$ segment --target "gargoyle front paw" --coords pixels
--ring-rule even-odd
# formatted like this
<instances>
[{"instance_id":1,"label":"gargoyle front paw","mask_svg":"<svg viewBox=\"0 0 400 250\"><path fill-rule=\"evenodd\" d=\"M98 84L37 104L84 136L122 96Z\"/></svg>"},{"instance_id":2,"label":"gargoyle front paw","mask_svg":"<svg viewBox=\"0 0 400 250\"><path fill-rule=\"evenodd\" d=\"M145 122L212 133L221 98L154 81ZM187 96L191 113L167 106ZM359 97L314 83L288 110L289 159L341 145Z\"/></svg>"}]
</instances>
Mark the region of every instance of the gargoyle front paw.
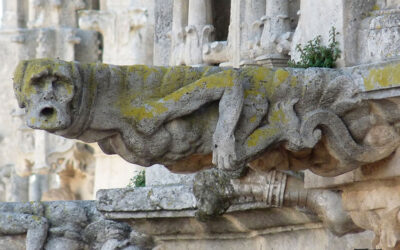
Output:
<instances>
[{"instance_id":1,"label":"gargoyle front paw","mask_svg":"<svg viewBox=\"0 0 400 250\"><path fill-rule=\"evenodd\" d=\"M236 164L237 160L237 157L235 149L235 140L234 136L230 136L223 139L214 139L213 158L212 163L218 167L219 169L231 171L232 170L236 170L237 168Z\"/></svg>"}]
</instances>

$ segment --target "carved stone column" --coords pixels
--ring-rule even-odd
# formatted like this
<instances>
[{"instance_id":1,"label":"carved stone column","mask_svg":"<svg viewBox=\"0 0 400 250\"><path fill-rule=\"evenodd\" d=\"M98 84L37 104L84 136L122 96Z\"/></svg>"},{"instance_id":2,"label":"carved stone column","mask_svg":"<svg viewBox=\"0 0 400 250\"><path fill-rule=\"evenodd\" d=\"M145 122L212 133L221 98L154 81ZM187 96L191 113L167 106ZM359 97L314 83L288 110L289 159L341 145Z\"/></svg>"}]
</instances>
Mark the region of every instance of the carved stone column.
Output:
<instances>
[{"instance_id":1,"label":"carved stone column","mask_svg":"<svg viewBox=\"0 0 400 250\"><path fill-rule=\"evenodd\" d=\"M264 25L261 21L261 17L265 15L266 4L265 0L253 0L249 1L243 1L242 5L244 6L244 13L242 14L242 18L240 26L232 27L231 28L230 32L239 32L241 40L240 49L240 64L243 65L255 64L255 58L257 55L257 50L259 51L260 47L261 37L263 30ZM242 30L237 28L242 27Z\"/></svg>"},{"instance_id":2,"label":"carved stone column","mask_svg":"<svg viewBox=\"0 0 400 250\"><path fill-rule=\"evenodd\" d=\"M278 44L284 42L281 40L289 40L291 35L290 34L291 30L290 26L289 11L289 0L267 0L266 7L266 15L261 19L264 24L263 32L261 38L261 48L264 55L258 57L256 60L261 64L274 67L285 66L287 62L288 58L287 51L281 47L277 46Z\"/></svg>"},{"instance_id":3,"label":"carved stone column","mask_svg":"<svg viewBox=\"0 0 400 250\"><path fill-rule=\"evenodd\" d=\"M76 15L78 10L89 9L93 7L91 1L77 0L73 1L65 0L29 0L25 2L29 5L29 16L27 25L29 28L52 27L62 26L65 27L75 27L77 23Z\"/></svg>"},{"instance_id":4,"label":"carved stone column","mask_svg":"<svg viewBox=\"0 0 400 250\"><path fill-rule=\"evenodd\" d=\"M46 158L47 150L46 151L47 143L47 138L48 134L43 131L35 131L35 139L34 160L34 164L32 170L32 174L29 178L29 201L40 201L43 192L47 191L48 187L48 176L43 174L49 170L49 168L46 162Z\"/></svg>"},{"instance_id":5,"label":"carved stone column","mask_svg":"<svg viewBox=\"0 0 400 250\"><path fill-rule=\"evenodd\" d=\"M211 0L189 0L188 19L188 25L190 26L194 26L198 29L200 29L207 25L212 23L212 9Z\"/></svg>"},{"instance_id":6,"label":"carved stone column","mask_svg":"<svg viewBox=\"0 0 400 250\"><path fill-rule=\"evenodd\" d=\"M98 11L90 10L80 12L79 24L80 28L85 29L98 31L102 34L104 47L103 56L103 62L122 65L139 64L153 64L153 31L148 22L149 20L147 10L142 8L133 8L133 9L118 11Z\"/></svg>"},{"instance_id":7,"label":"carved stone column","mask_svg":"<svg viewBox=\"0 0 400 250\"><path fill-rule=\"evenodd\" d=\"M185 58L185 65L197 65L203 63L202 51L203 45L211 41L211 34L214 29L212 25L212 11L211 0L189 0L188 21L188 25L186 28Z\"/></svg>"},{"instance_id":8,"label":"carved stone column","mask_svg":"<svg viewBox=\"0 0 400 250\"><path fill-rule=\"evenodd\" d=\"M185 47L185 39L186 35L185 32L185 28L188 24L188 14L189 0L174 0L173 11L173 19L171 35L172 45L172 51L170 59L170 65L184 65Z\"/></svg>"},{"instance_id":9,"label":"carved stone column","mask_svg":"<svg viewBox=\"0 0 400 250\"><path fill-rule=\"evenodd\" d=\"M2 28L3 29L10 29L21 28L25 27L25 21L27 17L28 8L27 3L27 1L21 0L16 0L12 1L8 0L2 0L2 7L3 11L1 20Z\"/></svg>"}]
</instances>

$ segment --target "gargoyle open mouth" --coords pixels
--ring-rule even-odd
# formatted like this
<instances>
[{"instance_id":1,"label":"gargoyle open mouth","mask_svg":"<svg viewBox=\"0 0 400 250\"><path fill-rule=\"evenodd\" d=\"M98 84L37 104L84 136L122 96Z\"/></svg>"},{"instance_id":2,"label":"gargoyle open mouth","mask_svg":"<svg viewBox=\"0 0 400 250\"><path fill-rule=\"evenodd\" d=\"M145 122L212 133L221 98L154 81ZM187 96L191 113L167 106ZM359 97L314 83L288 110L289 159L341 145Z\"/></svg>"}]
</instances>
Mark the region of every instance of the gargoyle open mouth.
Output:
<instances>
[{"instance_id":1,"label":"gargoyle open mouth","mask_svg":"<svg viewBox=\"0 0 400 250\"><path fill-rule=\"evenodd\" d=\"M34 129L40 129L49 131L53 131L65 129L70 125L71 121L70 116L67 112L65 108L61 105L57 103L46 103L37 107L33 107L27 110L27 125Z\"/></svg>"}]
</instances>

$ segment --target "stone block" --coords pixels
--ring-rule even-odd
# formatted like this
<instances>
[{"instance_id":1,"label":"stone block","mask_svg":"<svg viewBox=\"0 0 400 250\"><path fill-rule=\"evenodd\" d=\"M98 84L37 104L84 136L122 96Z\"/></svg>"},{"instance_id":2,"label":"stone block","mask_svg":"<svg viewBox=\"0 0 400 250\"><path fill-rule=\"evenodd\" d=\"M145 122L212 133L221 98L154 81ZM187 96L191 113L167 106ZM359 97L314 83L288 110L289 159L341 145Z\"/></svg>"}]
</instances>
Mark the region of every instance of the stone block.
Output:
<instances>
[{"instance_id":1,"label":"stone block","mask_svg":"<svg viewBox=\"0 0 400 250\"><path fill-rule=\"evenodd\" d=\"M180 184L185 185L192 185L194 174L176 174L171 172L163 166L158 164L157 164L150 167L145 170L146 180L146 186L153 186L172 185L176 185Z\"/></svg>"}]
</instances>

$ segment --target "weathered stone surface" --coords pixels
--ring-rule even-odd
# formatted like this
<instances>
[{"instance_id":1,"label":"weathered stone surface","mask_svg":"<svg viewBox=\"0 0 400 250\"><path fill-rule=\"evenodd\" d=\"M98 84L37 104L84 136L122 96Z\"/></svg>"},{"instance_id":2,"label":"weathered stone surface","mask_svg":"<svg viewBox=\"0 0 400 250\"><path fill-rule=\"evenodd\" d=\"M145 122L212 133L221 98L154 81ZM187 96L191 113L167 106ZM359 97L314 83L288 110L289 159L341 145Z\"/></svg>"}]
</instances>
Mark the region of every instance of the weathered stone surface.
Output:
<instances>
[{"instance_id":1,"label":"weathered stone surface","mask_svg":"<svg viewBox=\"0 0 400 250\"><path fill-rule=\"evenodd\" d=\"M347 172L360 166L380 160L390 155L400 143L400 138L391 123L397 122L400 118L398 114L389 111L397 108L396 99L388 100L398 96L398 81L399 61L338 70L320 69L282 69L272 70L260 67L249 67L238 69L177 67L173 68L136 66L122 67L97 64L90 65L45 59L21 62L15 73L15 92L20 105L27 109L27 124L33 128L43 129L68 138L76 138L89 142L97 141L105 153L116 153L132 163L148 166L154 163L162 163L172 171L183 172L193 172L211 165L211 161L221 169L234 170L256 159L266 159L276 146L281 145L285 149L277 152L288 160L271 167L268 161L258 161L253 166L261 165L263 169L275 168L294 169L309 168L317 174L331 176ZM287 164L295 161L302 164Z\"/></svg>"},{"instance_id":2,"label":"weathered stone surface","mask_svg":"<svg viewBox=\"0 0 400 250\"><path fill-rule=\"evenodd\" d=\"M399 23L400 13L397 6L392 6L388 3L380 6L376 5L374 10L369 13L368 17L362 20L358 33L358 47L357 56L358 54L357 62L362 63L373 62L399 57L399 52L398 42L400 38L399 33L400 28Z\"/></svg>"},{"instance_id":3,"label":"weathered stone surface","mask_svg":"<svg viewBox=\"0 0 400 250\"><path fill-rule=\"evenodd\" d=\"M176 185L171 186L153 187L143 187L132 189L122 189L100 190L98 191L97 196L98 209L101 211L107 211L120 212L129 211L133 212L138 211L179 210L195 209L196 205L196 201L190 186Z\"/></svg>"},{"instance_id":4,"label":"weathered stone surface","mask_svg":"<svg viewBox=\"0 0 400 250\"><path fill-rule=\"evenodd\" d=\"M270 71L272 76L262 84L276 91L263 99L259 86L245 85L243 108L237 103L224 105L224 100L241 100L220 97L199 105L187 113L161 118L160 124L152 126L145 122L137 127L138 121L131 118L139 113L159 116L157 102L186 84L191 85L197 78L171 88L171 84L161 84L159 95L149 97L147 89L139 89L142 93L130 95L121 106L144 108L132 116L99 118L100 109L95 112L98 121L85 139L102 133L110 143L100 143L106 151L118 153L133 162L161 162L177 172L194 172L211 166L212 156L220 168L236 169L248 163L254 170L237 179L218 182L219 177L204 174L197 184L197 198L206 202L184 203L159 191L154 199L165 198L149 204L143 195L133 200L146 203L140 210L106 211L107 218L127 219L132 226L155 235L158 249L247 249L343 249L376 248L390 249L397 246L399 228L397 151L398 129L398 69L389 63L387 68L376 66L331 71L308 69L292 87L288 79L280 81L288 71L290 77L303 74L288 70ZM18 60L37 57L59 57L64 60L96 61L100 51L104 51L103 61L113 64L151 63L166 65L198 64L249 65L257 63L270 66L285 64L289 50L296 57L295 46L322 34L324 43L328 42L328 31L334 25L340 32L338 39L342 54L337 66L354 65L397 57L399 49L399 0L301 0L235 0L231 1L169 0L101 0L101 11L94 11L96 1L40 0L4 0L0 55L6 63L0 73L4 89L0 94L2 124L0 128L0 166L5 166L1 172L0 189L8 190L18 188L22 191L11 199L28 199L22 189L28 178L17 182L8 166L16 165L18 173L37 173L30 177L32 197L39 197L60 176L63 182L72 172L78 179L86 172L72 171L67 162L56 167L68 166L61 175L44 176L40 170L50 162L46 148L53 148L44 132L32 132L23 127L17 134L14 130L21 123L7 118L15 103L9 101L11 72ZM66 205L66 217L75 217L70 220L60 218L60 212L46 213L41 217L54 222L46 242L47 249L70 248L134 249L140 246L150 246L145 236L137 235L126 224L102 219L93 221L93 206ZM125 172L122 164L96 156L102 172L98 180L108 178L103 187L112 186L110 179L122 175L128 180L134 174ZM358 226L375 232L376 238L371 244L372 233L356 234L337 238L322 228L328 228L337 234L350 222L348 212ZM225 215L202 224L194 219L195 209L203 209L210 214L218 213L218 200L229 200ZM272 139L254 152L254 157L247 158L241 147L255 129L261 133L252 137ZM15 235L0 238L0 249L4 248L1 242L11 249L24 248L25 236ZM302 182L292 176L292 171L309 168L318 175L306 171L306 188L329 188L334 190L304 190ZM153 176L150 185L191 183L165 174L160 182L154 182L163 172ZM74 197L83 194L67 187L51 191L52 197ZM24 219L28 223L31 215L25 210L16 210L8 217L15 222ZM96 76L98 80L113 85L125 75L115 70L109 78ZM265 116L248 130L241 125L251 124L252 103L259 104L256 118ZM103 36L100 40L97 32L76 29L77 9L91 10L81 13L81 27L100 31ZM239 109L238 120L233 122L225 116L229 106ZM221 134L233 135L237 143L234 148L230 136L223 137L215 128L220 121L226 121ZM284 131L273 140L265 127ZM108 84L99 86L100 99L109 91ZM127 89L137 88L136 84L126 84L119 93L128 93ZM172 109L180 110L196 97L188 99ZM121 208L135 204L117 202L110 205ZM351 172L332 178L324 178L319 175L337 175L354 168ZM177 208L181 206L182 210L153 209L157 207ZM110 99L105 98L101 105L112 106ZM148 190L162 190L160 186L143 189L146 194ZM169 49L168 29L171 29L171 49ZM344 212L341 206L341 193L344 198ZM170 166L181 160L179 168ZM21 159L21 163L10 162L15 158ZM57 212L59 207L46 204ZM83 112L77 117L91 117ZM301 207L303 214L291 207ZM15 238L24 244L11 243ZM204 92L196 91L200 100ZM285 119L296 127L285 125ZM126 182L118 181L117 185L124 186ZM184 158L196 152L196 157ZM91 82L90 76L82 81ZM77 121L72 114L71 123Z\"/></svg>"},{"instance_id":5,"label":"weathered stone surface","mask_svg":"<svg viewBox=\"0 0 400 250\"><path fill-rule=\"evenodd\" d=\"M360 182L367 182L377 180L382 180L396 178L400 176L400 170L398 167L400 163L400 151L398 148L396 152L384 160L371 164L363 166L362 167L341 175L334 177L322 177L314 174L310 171L305 171L305 188L313 189L314 188L339 188L344 185L353 184Z\"/></svg>"},{"instance_id":6,"label":"weathered stone surface","mask_svg":"<svg viewBox=\"0 0 400 250\"><path fill-rule=\"evenodd\" d=\"M205 239L200 239L194 235L192 236L182 236L160 237L160 249L165 250L207 249L223 250L228 249L236 250L247 249L264 249L285 250L289 249L294 250L317 250L324 249L328 250L347 249L372 249L370 237L372 236L370 232L349 235L342 237L336 237L325 230L309 224L308 226L278 227L255 235L245 234L229 234L219 235L222 239L211 236Z\"/></svg>"},{"instance_id":7,"label":"weathered stone surface","mask_svg":"<svg viewBox=\"0 0 400 250\"><path fill-rule=\"evenodd\" d=\"M97 208L104 213L107 218L116 219L142 218L150 216L155 218L196 217L204 222L219 220L218 215L236 213L242 211L250 211L260 209L290 207L299 207L310 213L317 215L327 228L331 230L334 234L341 235L358 229L343 210L340 195L328 190L304 190L302 181L275 171L268 173L257 173L250 170L241 178L233 180L223 172L215 170L208 170L197 174L192 188L184 185L176 185L145 187L129 189L100 190L97 195ZM265 228L281 223L277 220L266 224Z\"/></svg>"},{"instance_id":8,"label":"weathered stone surface","mask_svg":"<svg viewBox=\"0 0 400 250\"><path fill-rule=\"evenodd\" d=\"M122 249L126 250L141 249L192 249L212 247L216 249L239 249L245 245L249 246L258 243L267 248L274 242L280 239L287 239L281 249L293 245L294 249L300 249L306 244L306 240L315 240L315 249L331 249L323 247L335 243L335 246L368 247L372 246L368 240L369 234L359 234L338 238L323 229L316 216L290 208L270 209L261 208L251 210L231 212L221 217L202 223L194 219L193 215L180 216L170 216L181 211L160 210L158 214L147 213L146 220L141 217L141 213L124 211L125 218L118 212L105 212L106 219L96 209L93 201L76 202L63 202L23 203L0 203L0 217L11 211L18 218L28 215L36 216L37 220L47 220L50 226L44 249ZM7 236L0 236L0 246L6 246L1 249L25 249L25 236L19 234L13 235L9 233ZM4 230L5 224L0 224L0 230ZM145 209L141 212L152 212ZM317 242L315 237L320 238Z\"/></svg>"},{"instance_id":9,"label":"weathered stone surface","mask_svg":"<svg viewBox=\"0 0 400 250\"><path fill-rule=\"evenodd\" d=\"M3 246L7 241L11 243L3 249L25 249L21 245L24 239L23 234L26 234L26 248L27 250L40 249L57 250L55 249L96 249L109 250L117 248L127 250L138 249L151 249L154 244L151 237L132 231L131 227L125 223L106 220L96 209L93 201L86 201L82 202L54 202L32 203L0 203L0 231L2 235L0 238L0 246Z\"/></svg>"},{"instance_id":10,"label":"weathered stone surface","mask_svg":"<svg viewBox=\"0 0 400 250\"><path fill-rule=\"evenodd\" d=\"M361 228L373 231L375 233L375 237L372 243L375 248L390 249L395 249L399 247L400 243L399 231L400 225L399 215L400 199L398 192L400 187L395 178L391 180L380 180L356 183L343 187L343 199L344 209L349 212L353 221Z\"/></svg>"},{"instance_id":11,"label":"weathered stone surface","mask_svg":"<svg viewBox=\"0 0 400 250\"><path fill-rule=\"evenodd\" d=\"M103 42L103 57L102 61L105 63L111 63L120 65L141 64L145 64L149 65L153 64L154 36L155 29L154 20L154 13L155 9L154 4L154 0L137 0L120 4L109 1L110 8L107 10L87 10L79 12L79 28L86 30L91 30L96 31L102 34ZM114 8L111 4L115 4ZM122 5L129 5L127 7Z\"/></svg>"},{"instance_id":12,"label":"weathered stone surface","mask_svg":"<svg viewBox=\"0 0 400 250\"><path fill-rule=\"evenodd\" d=\"M187 185L191 186L193 182L194 176L194 174L179 174L171 173L168 169L161 165L157 164L150 167L145 170L146 182L146 186L153 186L172 185L176 184L175 185L179 184L183 185Z\"/></svg>"}]
</instances>

